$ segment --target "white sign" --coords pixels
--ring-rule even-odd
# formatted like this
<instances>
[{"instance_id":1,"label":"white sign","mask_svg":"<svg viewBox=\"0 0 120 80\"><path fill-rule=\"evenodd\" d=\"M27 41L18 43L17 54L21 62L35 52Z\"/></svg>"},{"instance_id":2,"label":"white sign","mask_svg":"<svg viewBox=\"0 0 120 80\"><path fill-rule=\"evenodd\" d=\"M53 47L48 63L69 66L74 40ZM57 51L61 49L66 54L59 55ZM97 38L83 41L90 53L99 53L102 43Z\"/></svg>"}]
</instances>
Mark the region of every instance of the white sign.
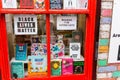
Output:
<instances>
[{"instance_id":1,"label":"white sign","mask_svg":"<svg viewBox=\"0 0 120 80\"><path fill-rule=\"evenodd\" d=\"M57 30L76 30L77 26L76 23L77 25L77 16L57 16Z\"/></svg>"},{"instance_id":2,"label":"white sign","mask_svg":"<svg viewBox=\"0 0 120 80\"><path fill-rule=\"evenodd\" d=\"M108 63L120 63L120 0L114 0L113 14L112 26L111 31L110 42L109 55Z\"/></svg>"},{"instance_id":3,"label":"white sign","mask_svg":"<svg viewBox=\"0 0 120 80\"><path fill-rule=\"evenodd\" d=\"M17 8L17 0L2 0L2 8Z\"/></svg>"},{"instance_id":4,"label":"white sign","mask_svg":"<svg viewBox=\"0 0 120 80\"><path fill-rule=\"evenodd\" d=\"M15 35L28 35L37 34L37 16L35 15L31 15L25 14L23 15L14 15L14 31Z\"/></svg>"},{"instance_id":5,"label":"white sign","mask_svg":"<svg viewBox=\"0 0 120 80\"><path fill-rule=\"evenodd\" d=\"M81 55L80 57L81 49L81 43L70 43L70 48L69 46L70 52L70 56L74 59L80 59Z\"/></svg>"}]
</instances>

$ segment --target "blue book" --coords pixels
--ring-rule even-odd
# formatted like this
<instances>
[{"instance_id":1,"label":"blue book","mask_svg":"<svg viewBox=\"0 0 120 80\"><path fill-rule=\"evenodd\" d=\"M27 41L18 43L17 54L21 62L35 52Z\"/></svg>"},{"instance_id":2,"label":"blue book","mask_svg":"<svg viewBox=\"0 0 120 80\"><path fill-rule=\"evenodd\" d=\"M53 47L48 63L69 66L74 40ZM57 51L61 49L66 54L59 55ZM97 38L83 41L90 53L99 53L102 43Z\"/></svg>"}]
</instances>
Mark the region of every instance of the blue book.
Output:
<instances>
[{"instance_id":1,"label":"blue book","mask_svg":"<svg viewBox=\"0 0 120 80\"><path fill-rule=\"evenodd\" d=\"M11 64L11 68L12 78L23 78L24 76L24 63L20 62L12 62Z\"/></svg>"},{"instance_id":2,"label":"blue book","mask_svg":"<svg viewBox=\"0 0 120 80\"><path fill-rule=\"evenodd\" d=\"M16 44L16 52L15 59L18 60L26 60L27 58L27 44Z\"/></svg>"}]
</instances>

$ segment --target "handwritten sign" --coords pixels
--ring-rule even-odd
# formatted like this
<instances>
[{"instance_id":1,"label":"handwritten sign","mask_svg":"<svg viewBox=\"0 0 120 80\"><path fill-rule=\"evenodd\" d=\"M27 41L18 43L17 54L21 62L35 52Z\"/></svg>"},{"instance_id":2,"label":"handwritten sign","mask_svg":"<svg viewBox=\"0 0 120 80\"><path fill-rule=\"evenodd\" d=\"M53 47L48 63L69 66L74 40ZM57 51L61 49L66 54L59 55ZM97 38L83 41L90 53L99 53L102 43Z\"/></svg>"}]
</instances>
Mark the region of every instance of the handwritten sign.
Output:
<instances>
[{"instance_id":1,"label":"handwritten sign","mask_svg":"<svg viewBox=\"0 0 120 80\"><path fill-rule=\"evenodd\" d=\"M77 26L76 23L77 25L77 16L57 16L57 30L76 30Z\"/></svg>"}]
</instances>

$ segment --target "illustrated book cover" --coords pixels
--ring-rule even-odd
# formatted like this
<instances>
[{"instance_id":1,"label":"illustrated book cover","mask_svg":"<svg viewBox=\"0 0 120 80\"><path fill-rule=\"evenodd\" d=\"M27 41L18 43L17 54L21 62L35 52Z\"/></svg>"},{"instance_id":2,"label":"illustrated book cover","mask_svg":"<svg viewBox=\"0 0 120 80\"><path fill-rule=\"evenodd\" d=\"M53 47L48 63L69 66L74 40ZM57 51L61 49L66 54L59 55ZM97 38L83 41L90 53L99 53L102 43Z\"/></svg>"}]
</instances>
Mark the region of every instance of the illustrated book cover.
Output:
<instances>
[{"instance_id":1,"label":"illustrated book cover","mask_svg":"<svg viewBox=\"0 0 120 80\"><path fill-rule=\"evenodd\" d=\"M84 61L74 61L73 64L73 73L75 74L79 74L84 72Z\"/></svg>"},{"instance_id":2,"label":"illustrated book cover","mask_svg":"<svg viewBox=\"0 0 120 80\"><path fill-rule=\"evenodd\" d=\"M61 59L53 59L51 62L51 73L54 77L55 76L61 75Z\"/></svg>"},{"instance_id":3,"label":"illustrated book cover","mask_svg":"<svg viewBox=\"0 0 120 80\"><path fill-rule=\"evenodd\" d=\"M24 76L24 63L20 62L12 62L11 65L11 70L12 78L16 78L15 79L19 78L23 78Z\"/></svg>"},{"instance_id":4,"label":"illustrated book cover","mask_svg":"<svg viewBox=\"0 0 120 80\"><path fill-rule=\"evenodd\" d=\"M17 0L2 0L2 8L17 8Z\"/></svg>"},{"instance_id":5,"label":"illustrated book cover","mask_svg":"<svg viewBox=\"0 0 120 80\"><path fill-rule=\"evenodd\" d=\"M76 1L78 0L63 0L63 9L76 9L77 5L76 7Z\"/></svg>"},{"instance_id":6,"label":"illustrated book cover","mask_svg":"<svg viewBox=\"0 0 120 80\"><path fill-rule=\"evenodd\" d=\"M34 8L34 1L32 0L20 0L20 8Z\"/></svg>"},{"instance_id":7,"label":"illustrated book cover","mask_svg":"<svg viewBox=\"0 0 120 80\"><path fill-rule=\"evenodd\" d=\"M73 59L71 58L63 58L62 61L62 75L74 74L73 73Z\"/></svg>"},{"instance_id":8,"label":"illustrated book cover","mask_svg":"<svg viewBox=\"0 0 120 80\"><path fill-rule=\"evenodd\" d=\"M42 55L40 56L28 56L28 75L34 74L38 74L43 72L47 72L47 56L46 55Z\"/></svg>"},{"instance_id":9,"label":"illustrated book cover","mask_svg":"<svg viewBox=\"0 0 120 80\"><path fill-rule=\"evenodd\" d=\"M35 8L44 9L45 7L45 1L43 0L34 0L34 6Z\"/></svg>"},{"instance_id":10,"label":"illustrated book cover","mask_svg":"<svg viewBox=\"0 0 120 80\"><path fill-rule=\"evenodd\" d=\"M81 55L81 44L79 43L70 43L69 49L70 51L70 57L72 57L74 59L80 59Z\"/></svg>"},{"instance_id":11,"label":"illustrated book cover","mask_svg":"<svg viewBox=\"0 0 120 80\"><path fill-rule=\"evenodd\" d=\"M27 58L27 44L16 44L16 52L15 59L18 60L26 60Z\"/></svg>"},{"instance_id":12,"label":"illustrated book cover","mask_svg":"<svg viewBox=\"0 0 120 80\"><path fill-rule=\"evenodd\" d=\"M50 8L53 9L62 9L63 7L61 6L63 6L62 2L63 4L62 0L50 0Z\"/></svg>"},{"instance_id":13,"label":"illustrated book cover","mask_svg":"<svg viewBox=\"0 0 120 80\"><path fill-rule=\"evenodd\" d=\"M37 56L40 55L47 55L47 45L42 43L32 43L31 48L31 55Z\"/></svg>"}]
</instances>

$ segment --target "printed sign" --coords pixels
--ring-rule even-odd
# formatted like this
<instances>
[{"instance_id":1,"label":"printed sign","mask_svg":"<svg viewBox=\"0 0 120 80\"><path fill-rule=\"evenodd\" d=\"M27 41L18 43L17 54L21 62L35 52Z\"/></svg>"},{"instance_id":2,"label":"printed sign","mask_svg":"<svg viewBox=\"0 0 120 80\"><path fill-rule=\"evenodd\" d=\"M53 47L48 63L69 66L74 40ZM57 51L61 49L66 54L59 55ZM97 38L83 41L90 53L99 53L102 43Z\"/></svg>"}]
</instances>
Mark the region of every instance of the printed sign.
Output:
<instances>
[{"instance_id":1,"label":"printed sign","mask_svg":"<svg viewBox=\"0 0 120 80\"><path fill-rule=\"evenodd\" d=\"M112 26L111 30L110 43L109 54L108 63L120 63L120 28L119 30L120 26L120 21L119 23L120 19L120 15L119 17L120 13L120 7L119 3L120 5L120 0L114 0L113 14Z\"/></svg>"},{"instance_id":2,"label":"printed sign","mask_svg":"<svg viewBox=\"0 0 120 80\"><path fill-rule=\"evenodd\" d=\"M76 23L77 25L77 16L57 16L57 30L76 30L77 26Z\"/></svg>"},{"instance_id":3,"label":"printed sign","mask_svg":"<svg viewBox=\"0 0 120 80\"><path fill-rule=\"evenodd\" d=\"M22 15L14 15L14 31L15 35L28 35L37 34L37 16L35 15L30 15L24 14Z\"/></svg>"}]
</instances>

